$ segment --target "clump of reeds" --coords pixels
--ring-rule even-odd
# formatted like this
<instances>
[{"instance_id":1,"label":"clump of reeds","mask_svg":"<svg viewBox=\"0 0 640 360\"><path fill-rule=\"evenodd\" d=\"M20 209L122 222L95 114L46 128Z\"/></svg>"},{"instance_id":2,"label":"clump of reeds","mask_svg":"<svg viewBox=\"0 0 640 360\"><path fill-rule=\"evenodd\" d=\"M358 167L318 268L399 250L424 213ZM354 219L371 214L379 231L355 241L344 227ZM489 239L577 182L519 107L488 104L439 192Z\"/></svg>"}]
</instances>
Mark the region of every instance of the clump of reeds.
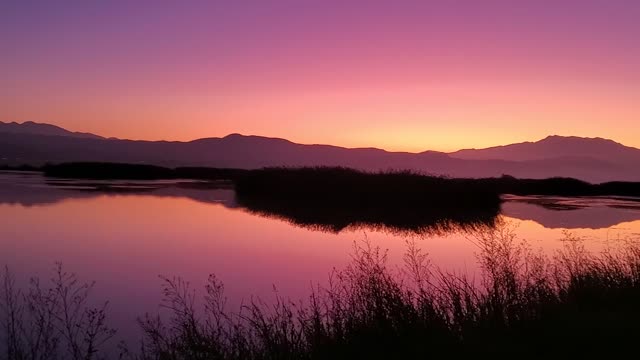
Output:
<instances>
[{"instance_id":1,"label":"clump of reeds","mask_svg":"<svg viewBox=\"0 0 640 360\"><path fill-rule=\"evenodd\" d=\"M284 219L296 225L334 232L361 226L382 228L393 231L404 231L424 233L447 231L456 228L471 228L493 225L500 210L501 199L498 192L492 187L485 186L475 179L451 179L405 171L367 173L345 168L316 167L312 168L274 168L252 171L235 180L236 196L240 205L257 214Z\"/></svg>"}]
</instances>

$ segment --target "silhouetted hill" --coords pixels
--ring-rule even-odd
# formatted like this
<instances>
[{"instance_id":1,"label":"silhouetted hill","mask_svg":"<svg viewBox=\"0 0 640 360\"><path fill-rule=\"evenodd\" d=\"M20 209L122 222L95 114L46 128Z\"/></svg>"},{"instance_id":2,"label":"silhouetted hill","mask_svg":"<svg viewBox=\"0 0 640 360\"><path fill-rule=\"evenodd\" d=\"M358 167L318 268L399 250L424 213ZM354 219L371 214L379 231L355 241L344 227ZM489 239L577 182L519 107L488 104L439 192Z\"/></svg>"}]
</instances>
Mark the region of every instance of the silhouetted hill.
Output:
<instances>
[{"instance_id":1,"label":"silhouetted hill","mask_svg":"<svg viewBox=\"0 0 640 360\"><path fill-rule=\"evenodd\" d=\"M466 149L451 153L451 157L470 160L500 160L519 161L542 160L555 158L578 159L583 162L587 160L598 160L602 163L627 163L640 161L640 149L626 146L608 139L554 136L550 136L537 142L527 142L481 149Z\"/></svg>"},{"instance_id":2,"label":"silhouetted hill","mask_svg":"<svg viewBox=\"0 0 640 360\"><path fill-rule=\"evenodd\" d=\"M69 135L74 133L55 127L67 135L57 135L28 132L14 132L0 131L0 165L41 165L47 163L86 162L113 162L155 165L170 167L206 167L248 169L282 166L292 167L315 166L338 166L370 171L410 169L430 174L457 177L497 177L506 174L521 178L572 177L595 183L610 181L640 181L640 170L636 167L640 160L640 150L624 146L608 140L552 137L535 143L514 144L498 148L478 150L464 150L451 154L429 151L419 153L391 152L374 148L348 148L326 145L306 145L294 143L284 139L234 134L221 138L207 138L186 142L120 140ZM493 159L493 154L506 154L502 158ZM27 126L40 128L41 124Z\"/></svg>"},{"instance_id":3,"label":"silhouetted hill","mask_svg":"<svg viewBox=\"0 0 640 360\"><path fill-rule=\"evenodd\" d=\"M90 133L72 132L54 125L29 121L22 123L13 122L7 123L0 121L0 133L19 134L45 135L54 136L64 136L80 138L101 139L103 137Z\"/></svg>"}]
</instances>

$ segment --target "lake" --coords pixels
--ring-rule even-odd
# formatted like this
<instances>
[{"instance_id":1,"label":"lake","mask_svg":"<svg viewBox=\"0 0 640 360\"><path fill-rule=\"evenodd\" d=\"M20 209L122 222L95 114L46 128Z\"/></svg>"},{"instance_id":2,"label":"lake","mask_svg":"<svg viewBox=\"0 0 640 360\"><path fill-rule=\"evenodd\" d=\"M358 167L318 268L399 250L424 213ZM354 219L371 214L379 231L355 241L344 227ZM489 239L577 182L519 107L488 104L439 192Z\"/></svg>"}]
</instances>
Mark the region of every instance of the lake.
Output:
<instances>
[{"instance_id":1,"label":"lake","mask_svg":"<svg viewBox=\"0 0 640 360\"><path fill-rule=\"evenodd\" d=\"M36 173L2 172L0 178L0 264L8 266L21 286L26 286L30 277L37 276L44 280L50 277L56 262L61 262L66 270L77 274L83 280L96 282L91 298L109 301L109 322L119 330L118 338L129 339L139 335L135 319L148 312L155 313L160 310L161 294L159 275L183 277L200 291L210 273L223 280L232 310L255 296L270 301L275 293L294 299L304 299L314 286L325 283L332 268L340 269L350 262L354 244L368 243L388 251L389 266L401 268L407 241L413 241L428 254L434 265L447 271L474 274L477 270L473 229L450 229L423 233L400 232L378 227L354 226L332 232L317 228L299 226L283 218L261 216L238 205L232 187L223 183L211 185L190 181L89 182L66 180L49 180ZM619 197L579 198L505 196L499 218L534 248L550 254L562 247L567 235L578 236L589 250L600 251L622 240L640 237L640 199Z\"/></svg>"}]
</instances>

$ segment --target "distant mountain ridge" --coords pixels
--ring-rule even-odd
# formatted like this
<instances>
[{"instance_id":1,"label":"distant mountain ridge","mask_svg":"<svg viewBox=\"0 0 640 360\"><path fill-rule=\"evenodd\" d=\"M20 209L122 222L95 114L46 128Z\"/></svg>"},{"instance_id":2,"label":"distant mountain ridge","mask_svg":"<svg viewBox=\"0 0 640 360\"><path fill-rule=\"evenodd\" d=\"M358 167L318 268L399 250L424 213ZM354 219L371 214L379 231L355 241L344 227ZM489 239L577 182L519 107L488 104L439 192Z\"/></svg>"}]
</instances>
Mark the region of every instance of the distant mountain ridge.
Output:
<instances>
[{"instance_id":1,"label":"distant mountain ridge","mask_svg":"<svg viewBox=\"0 0 640 360\"><path fill-rule=\"evenodd\" d=\"M515 161L541 160L560 157L592 158L610 162L640 161L640 149L623 145L612 140L600 138L585 138L572 136L566 137L554 135L535 142L526 142L480 149L464 149L449 154L453 157L470 160L486 160L495 159Z\"/></svg>"},{"instance_id":2,"label":"distant mountain ridge","mask_svg":"<svg viewBox=\"0 0 640 360\"><path fill-rule=\"evenodd\" d=\"M551 136L536 142L527 142L483 149L467 149L449 153L427 151L419 153L393 152L375 148L349 148L327 145L308 145L298 144L285 139L233 134L220 138L204 138L187 142L167 141L142 141L107 139L94 134L76 133L51 125L28 122L23 124L9 123L0 123L0 164L18 165L27 164L37 165L75 161L93 161L142 163L173 167L182 166L203 166L248 169L273 166L342 166L371 171L397 169L408 169L432 174L456 177L496 177L506 174L522 178L572 177L595 183L609 181L640 181L640 149L626 146L607 139Z\"/></svg>"},{"instance_id":3,"label":"distant mountain ridge","mask_svg":"<svg viewBox=\"0 0 640 360\"><path fill-rule=\"evenodd\" d=\"M0 121L0 133L26 134L56 136L64 136L82 138L103 139L103 137L90 133L72 132L60 127L54 125L43 123L38 123L31 121L21 123L13 122L7 123Z\"/></svg>"}]
</instances>

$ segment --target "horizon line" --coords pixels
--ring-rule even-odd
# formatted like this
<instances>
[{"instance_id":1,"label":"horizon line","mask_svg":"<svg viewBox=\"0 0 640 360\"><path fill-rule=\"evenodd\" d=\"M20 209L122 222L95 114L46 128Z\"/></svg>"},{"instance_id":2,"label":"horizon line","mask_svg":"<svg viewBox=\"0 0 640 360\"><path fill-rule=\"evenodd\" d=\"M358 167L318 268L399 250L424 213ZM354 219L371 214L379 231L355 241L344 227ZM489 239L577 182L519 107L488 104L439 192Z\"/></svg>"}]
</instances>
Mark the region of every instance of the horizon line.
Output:
<instances>
[{"instance_id":1,"label":"horizon line","mask_svg":"<svg viewBox=\"0 0 640 360\"><path fill-rule=\"evenodd\" d=\"M348 149L373 149L393 153L402 153L419 154L429 152L449 154L467 150L481 150L519 144L533 144L547 139L556 137L565 138L575 138L591 140L599 140L610 141L626 147L640 150L640 148L624 144L616 140L597 136L584 136L572 135L550 134L536 140L529 140L504 144L500 144L477 148L473 147L460 148L456 150L446 151L428 149L419 151L395 150L391 150L375 146L361 146L353 147L324 143L313 143L297 142L288 138L270 135L246 134L235 132L229 133L223 136L207 136L196 138L190 140L148 139L142 139L124 138L111 136L109 137L88 131L82 131L72 130L56 124L52 123L27 120L21 122L15 121L11 121L7 122L0 120L0 124L13 124L22 125L26 124L47 125L53 126L74 134L84 134L98 136L105 140L139 141L152 142L169 142L186 143L203 140L212 139L222 139L233 136L254 137L287 141L293 144L315 146L313 145L324 146L330 146Z\"/></svg>"}]
</instances>

